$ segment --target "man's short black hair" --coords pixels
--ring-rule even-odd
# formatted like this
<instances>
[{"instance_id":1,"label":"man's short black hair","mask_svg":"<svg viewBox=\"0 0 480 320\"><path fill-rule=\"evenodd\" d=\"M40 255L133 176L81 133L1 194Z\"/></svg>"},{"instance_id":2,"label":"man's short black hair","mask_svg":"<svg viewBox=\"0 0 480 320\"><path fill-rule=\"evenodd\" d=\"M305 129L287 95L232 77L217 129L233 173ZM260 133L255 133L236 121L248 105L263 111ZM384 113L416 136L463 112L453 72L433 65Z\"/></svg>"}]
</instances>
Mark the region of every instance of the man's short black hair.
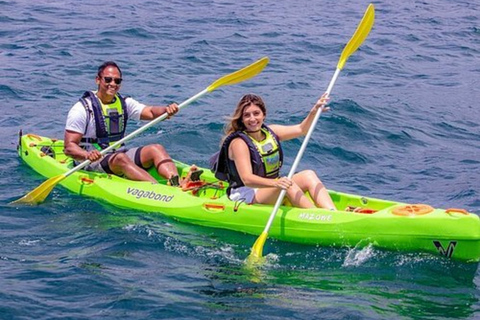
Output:
<instances>
[{"instance_id":1,"label":"man's short black hair","mask_svg":"<svg viewBox=\"0 0 480 320\"><path fill-rule=\"evenodd\" d=\"M119 70L120 76L121 78L122 76L122 72L118 65L113 61L106 61L100 66L99 66L97 74L99 78L100 77L101 77L103 72L106 68L111 66L116 68Z\"/></svg>"}]
</instances>

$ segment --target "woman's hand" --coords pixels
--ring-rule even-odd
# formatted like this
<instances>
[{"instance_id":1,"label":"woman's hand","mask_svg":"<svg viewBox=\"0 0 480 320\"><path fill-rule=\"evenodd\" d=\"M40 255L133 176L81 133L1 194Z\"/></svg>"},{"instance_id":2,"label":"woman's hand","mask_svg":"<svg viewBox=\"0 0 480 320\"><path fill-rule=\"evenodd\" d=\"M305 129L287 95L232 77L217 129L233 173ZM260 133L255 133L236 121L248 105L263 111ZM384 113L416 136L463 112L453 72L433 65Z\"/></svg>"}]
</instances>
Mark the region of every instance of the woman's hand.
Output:
<instances>
[{"instance_id":1,"label":"woman's hand","mask_svg":"<svg viewBox=\"0 0 480 320\"><path fill-rule=\"evenodd\" d=\"M293 184L292 180L287 177L281 177L274 180L275 182L274 186L281 189L286 190L293 185Z\"/></svg>"},{"instance_id":2,"label":"woman's hand","mask_svg":"<svg viewBox=\"0 0 480 320\"><path fill-rule=\"evenodd\" d=\"M318 100L314 106L313 108L315 111L315 112L319 110L317 109L323 108L323 111L327 111L331 109L325 105L329 102L330 98L327 92L325 92Z\"/></svg>"}]
</instances>

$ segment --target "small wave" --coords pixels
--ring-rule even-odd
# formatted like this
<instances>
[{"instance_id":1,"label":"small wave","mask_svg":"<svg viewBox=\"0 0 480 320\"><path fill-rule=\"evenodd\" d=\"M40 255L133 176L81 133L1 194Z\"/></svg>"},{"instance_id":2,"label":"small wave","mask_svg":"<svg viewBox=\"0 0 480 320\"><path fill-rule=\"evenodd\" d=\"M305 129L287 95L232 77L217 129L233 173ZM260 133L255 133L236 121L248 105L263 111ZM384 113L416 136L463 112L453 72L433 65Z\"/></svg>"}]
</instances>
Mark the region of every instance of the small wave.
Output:
<instances>
[{"instance_id":1,"label":"small wave","mask_svg":"<svg viewBox=\"0 0 480 320\"><path fill-rule=\"evenodd\" d=\"M335 157L348 162L351 163L360 163L365 164L373 160L362 154L358 152L346 150L345 148L339 147L334 147L330 149L330 153L335 156Z\"/></svg>"},{"instance_id":2,"label":"small wave","mask_svg":"<svg viewBox=\"0 0 480 320\"><path fill-rule=\"evenodd\" d=\"M226 38L239 39L248 39L248 37L244 35L243 34L238 32L235 32L230 36Z\"/></svg>"},{"instance_id":3,"label":"small wave","mask_svg":"<svg viewBox=\"0 0 480 320\"><path fill-rule=\"evenodd\" d=\"M111 37L124 37L138 39L138 38L149 39L154 39L151 32L143 28L128 28L126 29L114 31L105 31L100 33L101 36L104 36L108 38Z\"/></svg>"},{"instance_id":4,"label":"small wave","mask_svg":"<svg viewBox=\"0 0 480 320\"><path fill-rule=\"evenodd\" d=\"M289 82L285 85L290 89L306 89L311 88L310 84L306 82L299 82L287 81Z\"/></svg>"},{"instance_id":5,"label":"small wave","mask_svg":"<svg viewBox=\"0 0 480 320\"><path fill-rule=\"evenodd\" d=\"M228 262L238 265L242 264L241 256L236 251L235 245L227 243L220 243L213 239L207 239L200 233L179 232L181 228L189 229L199 227L189 225L162 223L161 225L158 221L148 222L143 220L143 218L139 218L139 220L133 224L127 224L122 228L131 233L145 235L148 240L161 244L164 250L191 257L198 257L207 260L211 263L220 264Z\"/></svg>"},{"instance_id":6,"label":"small wave","mask_svg":"<svg viewBox=\"0 0 480 320\"><path fill-rule=\"evenodd\" d=\"M4 85L0 84L0 95L2 98L2 100L13 99L20 99L21 96L22 95L17 92L19 90L15 90L13 87L6 85Z\"/></svg>"},{"instance_id":7,"label":"small wave","mask_svg":"<svg viewBox=\"0 0 480 320\"><path fill-rule=\"evenodd\" d=\"M461 190L448 198L448 200L456 200L472 198L477 198L478 196L478 194L476 190L472 189L464 189L466 190Z\"/></svg>"}]
</instances>

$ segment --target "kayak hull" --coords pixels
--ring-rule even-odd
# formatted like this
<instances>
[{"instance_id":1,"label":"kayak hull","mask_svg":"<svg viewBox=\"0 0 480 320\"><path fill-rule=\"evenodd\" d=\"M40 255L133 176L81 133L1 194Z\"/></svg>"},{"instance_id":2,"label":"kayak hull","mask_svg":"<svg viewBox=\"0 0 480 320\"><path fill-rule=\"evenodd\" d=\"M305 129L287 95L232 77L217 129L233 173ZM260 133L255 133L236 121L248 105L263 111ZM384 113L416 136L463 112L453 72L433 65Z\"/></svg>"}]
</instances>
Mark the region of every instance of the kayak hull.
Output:
<instances>
[{"instance_id":1,"label":"kayak hull","mask_svg":"<svg viewBox=\"0 0 480 320\"><path fill-rule=\"evenodd\" d=\"M465 262L480 262L480 220L477 215L458 209L432 209L427 213L418 212L406 213L398 210L405 208L407 204L332 191L328 191L339 210L334 212L319 208L309 209L296 208L286 205L280 207L271 226L268 236L279 240L309 245L344 247L364 247L370 245L387 250L409 252L426 252ZM272 205L247 205L242 202L234 202L229 200L226 194L226 184L217 181L206 168L202 177L203 183L185 191L180 188L167 186L165 181L153 172L159 183L132 181L112 175L80 170L63 179L59 184L76 194L101 200L119 207L128 208L171 217L183 222L215 228L222 228L255 235L261 234L272 210ZM74 166L72 160L63 154L63 141L46 138L32 134L20 135L18 150L20 158L35 171L47 178L64 174ZM180 162L175 162L182 176L186 176L189 166Z\"/></svg>"}]
</instances>

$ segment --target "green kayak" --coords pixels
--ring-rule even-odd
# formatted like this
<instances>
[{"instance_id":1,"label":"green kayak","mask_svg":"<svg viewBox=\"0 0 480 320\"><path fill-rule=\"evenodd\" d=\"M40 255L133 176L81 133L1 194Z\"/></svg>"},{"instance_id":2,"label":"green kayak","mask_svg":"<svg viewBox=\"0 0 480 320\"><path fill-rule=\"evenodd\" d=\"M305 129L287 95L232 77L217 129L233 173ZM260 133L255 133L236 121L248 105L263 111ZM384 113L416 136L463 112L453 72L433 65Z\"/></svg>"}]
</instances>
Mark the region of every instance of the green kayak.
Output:
<instances>
[{"instance_id":1,"label":"green kayak","mask_svg":"<svg viewBox=\"0 0 480 320\"><path fill-rule=\"evenodd\" d=\"M318 208L312 209L295 208L286 204L279 209L269 232L269 237L284 241L312 245L342 247L364 247L369 245L388 250L410 252L426 252L465 262L480 262L480 220L478 216L461 209L435 209L425 204L409 204L332 191L329 191L339 211L333 212ZM263 230L272 210L272 206L264 205L248 205L242 202L233 202L228 199L226 193L227 184L217 180L209 170L205 169L200 181L191 183L185 189L168 186L165 180L152 173L158 179L159 184L127 180L113 175L83 171L77 171L60 182L62 186L74 193L108 202L116 206L140 210L153 214L160 214L188 223L217 228L222 228L255 235L259 235ZM47 178L61 175L73 168L73 161L63 153L63 141L30 134L20 135L18 153L22 160L38 173ZM180 162L175 162L180 172L184 177L191 166Z\"/></svg>"}]
</instances>

